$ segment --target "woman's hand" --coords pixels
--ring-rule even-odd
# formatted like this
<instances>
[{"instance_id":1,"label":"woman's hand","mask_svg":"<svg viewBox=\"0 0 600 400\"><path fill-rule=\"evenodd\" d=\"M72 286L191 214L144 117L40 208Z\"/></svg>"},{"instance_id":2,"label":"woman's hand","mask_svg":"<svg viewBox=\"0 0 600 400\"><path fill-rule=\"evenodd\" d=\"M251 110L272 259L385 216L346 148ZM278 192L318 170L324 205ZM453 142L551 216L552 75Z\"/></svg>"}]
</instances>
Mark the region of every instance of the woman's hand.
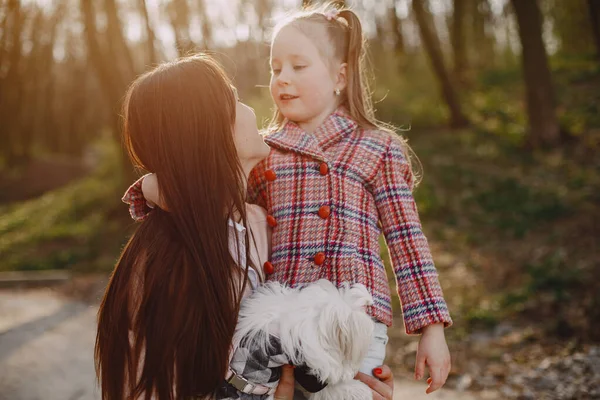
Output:
<instances>
[{"instance_id":1,"label":"woman's hand","mask_svg":"<svg viewBox=\"0 0 600 400\"><path fill-rule=\"evenodd\" d=\"M373 373L375 377L359 372L354 379L357 379L364 383L372 389L373 393L373 400L393 400L393 376L390 368L386 365L381 365L383 366L374 369Z\"/></svg>"},{"instance_id":2,"label":"woman's hand","mask_svg":"<svg viewBox=\"0 0 600 400\"><path fill-rule=\"evenodd\" d=\"M294 375L294 368L290 365L284 365L282 368L282 374L279 381L276 391L274 394L274 400L293 400L294 394L294 388L295 384Z\"/></svg>"},{"instance_id":3,"label":"woman's hand","mask_svg":"<svg viewBox=\"0 0 600 400\"><path fill-rule=\"evenodd\" d=\"M393 400L393 376L389 366L383 365L373 371L376 378L360 372L354 377L370 387L373 391L373 400ZM294 370L292 366L285 364L282 368L282 374L278 386L274 395L274 400L293 400L295 383L294 376Z\"/></svg>"},{"instance_id":4,"label":"woman's hand","mask_svg":"<svg viewBox=\"0 0 600 400\"><path fill-rule=\"evenodd\" d=\"M423 330L417 350L415 372L415 379L419 380L423 378L425 371L425 366L429 367L429 373L430 377L427 381L428 385L426 392L428 394L440 389L445 383L451 368L451 360L449 350L445 338L444 331L444 327L441 323L427 326Z\"/></svg>"}]
</instances>

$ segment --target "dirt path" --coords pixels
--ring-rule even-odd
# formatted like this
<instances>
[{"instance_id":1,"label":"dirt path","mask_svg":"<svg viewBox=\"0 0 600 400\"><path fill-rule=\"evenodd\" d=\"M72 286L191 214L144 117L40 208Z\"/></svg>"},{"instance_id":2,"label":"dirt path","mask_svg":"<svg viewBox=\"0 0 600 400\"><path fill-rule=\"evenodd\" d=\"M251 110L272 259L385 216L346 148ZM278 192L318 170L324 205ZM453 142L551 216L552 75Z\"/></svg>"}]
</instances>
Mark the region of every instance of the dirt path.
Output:
<instances>
[{"instance_id":1,"label":"dirt path","mask_svg":"<svg viewBox=\"0 0 600 400\"><path fill-rule=\"evenodd\" d=\"M0 400L95 400L100 398L95 381L93 355L97 306L88 304L63 297L55 291L48 289L22 290L7 289L0 291ZM395 400L428 400L432 399L445 400L474 400L480 398L473 395L446 390L439 391L431 395L425 395L425 385L398 379L395 384Z\"/></svg>"},{"instance_id":2,"label":"dirt path","mask_svg":"<svg viewBox=\"0 0 600 400\"><path fill-rule=\"evenodd\" d=\"M24 291L8 290L0 290L0 400L94 400L100 397L95 385L95 377L93 361L93 350L95 330L96 307L63 299L49 289Z\"/></svg>"}]
</instances>

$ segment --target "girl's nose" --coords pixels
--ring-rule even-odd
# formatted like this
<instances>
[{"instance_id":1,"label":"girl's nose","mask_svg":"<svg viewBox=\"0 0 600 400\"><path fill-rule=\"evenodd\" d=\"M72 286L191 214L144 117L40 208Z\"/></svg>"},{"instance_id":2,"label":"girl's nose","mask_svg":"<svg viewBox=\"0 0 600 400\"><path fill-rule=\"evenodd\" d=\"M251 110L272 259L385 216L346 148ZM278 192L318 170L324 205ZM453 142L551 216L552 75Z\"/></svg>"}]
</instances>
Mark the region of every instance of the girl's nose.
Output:
<instances>
[{"instance_id":1,"label":"girl's nose","mask_svg":"<svg viewBox=\"0 0 600 400\"><path fill-rule=\"evenodd\" d=\"M290 82L289 75L286 70L287 69L283 69L280 73L277 78L277 83L280 85L288 85Z\"/></svg>"}]
</instances>

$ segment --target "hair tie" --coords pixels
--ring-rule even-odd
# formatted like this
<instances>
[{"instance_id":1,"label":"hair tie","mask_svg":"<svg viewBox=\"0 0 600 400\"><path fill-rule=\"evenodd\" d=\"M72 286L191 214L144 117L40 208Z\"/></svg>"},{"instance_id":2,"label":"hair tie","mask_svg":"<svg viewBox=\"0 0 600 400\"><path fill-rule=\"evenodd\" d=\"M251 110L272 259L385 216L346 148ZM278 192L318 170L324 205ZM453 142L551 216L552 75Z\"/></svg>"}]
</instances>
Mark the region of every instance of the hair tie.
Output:
<instances>
[{"instance_id":1,"label":"hair tie","mask_svg":"<svg viewBox=\"0 0 600 400\"><path fill-rule=\"evenodd\" d=\"M339 11L338 9L333 8L323 13L323 14L329 22L330 21L338 17Z\"/></svg>"}]
</instances>

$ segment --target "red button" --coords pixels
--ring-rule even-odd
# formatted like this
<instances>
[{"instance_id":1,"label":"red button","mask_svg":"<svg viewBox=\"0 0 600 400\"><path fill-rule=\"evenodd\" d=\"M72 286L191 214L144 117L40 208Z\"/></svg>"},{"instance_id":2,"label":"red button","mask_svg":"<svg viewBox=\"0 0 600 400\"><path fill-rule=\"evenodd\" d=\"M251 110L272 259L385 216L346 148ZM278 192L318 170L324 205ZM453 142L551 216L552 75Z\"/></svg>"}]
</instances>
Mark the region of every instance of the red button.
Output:
<instances>
[{"instance_id":1,"label":"red button","mask_svg":"<svg viewBox=\"0 0 600 400\"><path fill-rule=\"evenodd\" d=\"M328 174L329 170L328 164L324 162L321 162L319 170L321 175L323 175L323 176Z\"/></svg>"},{"instance_id":2,"label":"red button","mask_svg":"<svg viewBox=\"0 0 600 400\"><path fill-rule=\"evenodd\" d=\"M321 265L324 263L325 259L325 254L321 252L320 252L316 254L314 258L314 263L317 265Z\"/></svg>"},{"instance_id":3,"label":"red button","mask_svg":"<svg viewBox=\"0 0 600 400\"><path fill-rule=\"evenodd\" d=\"M266 262L265 262L263 266L264 270L264 272L268 275L272 274L274 272L274 268L272 264L268 261Z\"/></svg>"},{"instance_id":4,"label":"red button","mask_svg":"<svg viewBox=\"0 0 600 400\"><path fill-rule=\"evenodd\" d=\"M277 222L275 218L273 216L269 215L268 217L267 215L267 222L270 227L275 227L277 226Z\"/></svg>"},{"instance_id":5,"label":"red button","mask_svg":"<svg viewBox=\"0 0 600 400\"><path fill-rule=\"evenodd\" d=\"M265 171L265 177L267 181L274 181L276 178L276 173L271 169Z\"/></svg>"},{"instance_id":6,"label":"red button","mask_svg":"<svg viewBox=\"0 0 600 400\"><path fill-rule=\"evenodd\" d=\"M331 211L329 206L321 206L318 212L319 216L323 219L327 219L330 215Z\"/></svg>"}]
</instances>

